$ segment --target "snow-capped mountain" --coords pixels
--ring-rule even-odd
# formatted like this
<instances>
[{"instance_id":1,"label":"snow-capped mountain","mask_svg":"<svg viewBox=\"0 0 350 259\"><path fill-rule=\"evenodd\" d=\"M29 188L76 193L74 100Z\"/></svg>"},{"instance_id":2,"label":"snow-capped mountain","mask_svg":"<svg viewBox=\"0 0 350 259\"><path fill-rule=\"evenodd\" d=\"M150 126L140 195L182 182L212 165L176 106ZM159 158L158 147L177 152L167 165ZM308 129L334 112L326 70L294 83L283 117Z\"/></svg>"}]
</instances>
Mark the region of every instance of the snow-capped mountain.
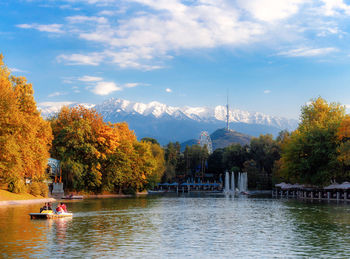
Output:
<instances>
[{"instance_id":1,"label":"snow-capped mountain","mask_svg":"<svg viewBox=\"0 0 350 259\"><path fill-rule=\"evenodd\" d=\"M159 119L166 117L170 117L174 119L180 120L184 119L207 123L220 121L225 122L226 120L226 106L206 107L175 107L157 102L151 102L147 104L128 101L126 100L112 98L94 107L106 118L112 118L119 114L122 115L129 114L143 116L150 116ZM231 109L229 112L230 123L239 123L256 124L270 126L282 129L294 130L297 126L298 121L296 120L277 117L272 116L257 112L253 113L236 109Z\"/></svg>"},{"instance_id":2,"label":"snow-capped mountain","mask_svg":"<svg viewBox=\"0 0 350 259\"><path fill-rule=\"evenodd\" d=\"M226 126L226 106L206 107L178 107L170 106L157 102L151 102L147 104L112 98L107 100L101 104L96 105L90 104L82 104L87 107L96 109L103 117L105 121L109 121L113 123L125 121L129 124L129 128L135 131L136 136L140 139L144 137L151 137L157 139L162 145L166 144L170 141L176 141L183 142L192 139L197 139L202 131L207 131L211 134L218 129ZM258 136L261 134L272 134L276 136L282 129L293 130L297 127L298 120L282 118L267 115L257 112L251 112L234 109L229 110L230 118L230 129L252 136ZM75 106L79 103L40 103L39 107L43 116L48 116L54 112L59 111L61 105Z\"/></svg>"}]
</instances>

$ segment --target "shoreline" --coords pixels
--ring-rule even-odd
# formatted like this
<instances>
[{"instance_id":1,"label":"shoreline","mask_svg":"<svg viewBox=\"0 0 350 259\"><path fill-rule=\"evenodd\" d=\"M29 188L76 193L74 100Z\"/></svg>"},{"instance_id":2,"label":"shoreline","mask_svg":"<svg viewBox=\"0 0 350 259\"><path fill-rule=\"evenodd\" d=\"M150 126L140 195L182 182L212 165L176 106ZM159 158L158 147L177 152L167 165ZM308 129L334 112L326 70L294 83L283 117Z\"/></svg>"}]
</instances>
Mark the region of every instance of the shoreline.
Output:
<instances>
[{"instance_id":1,"label":"shoreline","mask_svg":"<svg viewBox=\"0 0 350 259\"><path fill-rule=\"evenodd\" d=\"M40 203L52 202L56 202L57 200L53 198L44 198L42 199L35 199L17 200L12 200L0 201L0 206L17 205L31 204Z\"/></svg>"},{"instance_id":2,"label":"shoreline","mask_svg":"<svg viewBox=\"0 0 350 259\"><path fill-rule=\"evenodd\" d=\"M118 198L133 197L133 195L119 194L89 194L87 195L82 195L83 197L83 199L96 198Z\"/></svg>"},{"instance_id":3,"label":"shoreline","mask_svg":"<svg viewBox=\"0 0 350 259\"><path fill-rule=\"evenodd\" d=\"M2 200L0 200L0 206L20 205L31 204L39 203L54 202L58 202L63 200L66 201L68 200L57 197L55 198L51 197L47 197L49 198L43 198L23 199ZM139 192L134 195L128 194L90 194L82 195L84 199L77 199L77 201L85 199L93 199L114 198L128 198L138 196L144 196L148 194L147 192Z\"/></svg>"}]
</instances>

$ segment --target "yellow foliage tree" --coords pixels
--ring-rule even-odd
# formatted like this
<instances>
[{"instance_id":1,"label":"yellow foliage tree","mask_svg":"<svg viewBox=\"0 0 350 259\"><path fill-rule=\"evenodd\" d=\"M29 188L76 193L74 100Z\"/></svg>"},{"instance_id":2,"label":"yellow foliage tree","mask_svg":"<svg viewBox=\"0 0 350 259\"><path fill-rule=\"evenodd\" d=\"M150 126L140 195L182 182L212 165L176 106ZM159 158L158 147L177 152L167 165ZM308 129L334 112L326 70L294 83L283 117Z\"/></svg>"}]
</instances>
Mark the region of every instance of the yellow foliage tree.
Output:
<instances>
[{"instance_id":1,"label":"yellow foliage tree","mask_svg":"<svg viewBox=\"0 0 350 259\"><path fill-rule=\"evenodd\" d=\"M148 173L147 182L147 188L152 189L156 184L160 182L162 177L163 177L166 167L165 166L165 157L164 150L158 143L154 143L146 141L141 141L147 143L150 147L153 163L154 161L154 169L149 175Z\"/></svg>"},{"instance_id":2,"label":"yellow foliage tree","mask_svg":"<svg viewBox=\"0 0 350 259\"><path fill-rule=\"evenodd\" d=\"M46 177L45 172L47 165L47 160L49 157L49 150L51 146L52 134L50 125L42 118L34 100L32 85L28 83L24 77L19 77L11 76L9 70L4 64L2 55L0 55L0 177L7 182L23 182L25 176L34 180L42 180Z\"/></svg>"},{"instance_id":3,"label":"yellow foliage tree","mask_svg":"<svg viewBox=\"0 0 350 259\"><path fill-rule=\"evenodd\" d=\"M345 107L337 103L329 103L320 97L311 101L310 104L303 106L301 110L301 121L298 127L284 142L282 146L282 157L276 165L279 169L279 175L288 181L295 182L318 185L322 186L328 184L332 179L340 180L344 179L344 175L341 171L338 156L340 151L338 151L340 142L337 134L339 127L345 116Z\"/></svg>"}]
</instances>

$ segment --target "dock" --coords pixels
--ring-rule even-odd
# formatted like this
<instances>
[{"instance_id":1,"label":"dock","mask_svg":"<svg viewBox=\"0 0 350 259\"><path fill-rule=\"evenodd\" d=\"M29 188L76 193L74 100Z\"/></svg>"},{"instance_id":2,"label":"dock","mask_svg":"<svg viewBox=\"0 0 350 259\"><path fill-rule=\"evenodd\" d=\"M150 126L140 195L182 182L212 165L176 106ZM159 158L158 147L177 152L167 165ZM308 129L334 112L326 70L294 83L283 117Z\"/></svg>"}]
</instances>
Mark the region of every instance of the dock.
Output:
<instances>
[{"instance_id":1,"label":"dock","mask_svg":"<svg viewBox=\"0 0 350 259\"><path fill-rule=\"evenodd\" d=\"M306 187L302 185L297 185L299 184L294 185L283 183L276 185L272 192L272 197L291 198L303 199L310 200L315 200L338 201L350 201L350 183L346 182L340 184L332 184L329 186L323 188L313 187Z\"/></svg>"}]
</instances>

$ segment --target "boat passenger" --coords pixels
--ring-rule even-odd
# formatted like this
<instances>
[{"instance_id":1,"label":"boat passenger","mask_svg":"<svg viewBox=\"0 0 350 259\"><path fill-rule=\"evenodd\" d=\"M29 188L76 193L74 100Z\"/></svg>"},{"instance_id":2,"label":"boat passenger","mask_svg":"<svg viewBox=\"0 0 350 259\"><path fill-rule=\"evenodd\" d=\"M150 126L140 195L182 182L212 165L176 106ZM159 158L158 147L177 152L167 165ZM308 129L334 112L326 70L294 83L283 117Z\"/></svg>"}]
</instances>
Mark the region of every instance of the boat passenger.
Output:
<instances>
[{"instance_id":1,"label":"boat passenger","mask_svg":"<svg viewBox=\"0 0 350 259\"><path fill-rule=\"evenodd\" d=\"M52 206L51 202L46 203L48 204L48 210L52 210Z\"/></svg>"},{"instance_id":2,"label":"boat passenger","mask_svg":"<svg viewBox=\"0 0 350 259\"><path fill-rule=\"evenodd\" d=\"M56 214L60 214L65 212L64 211L62 207L61 208L61 204L59 204L56 209Z\"/></svg>"},{"instance_id":3,"label":"boat passenger","mask_svg":"<svg viewBox=\"0 0 350 259\"><path fill-rule=\"evenodd\" d=\"M61 203L61 207L65 213L67 213L67 209L65 204L63 203Z\"/></svg>"},{"instance_id":4,"label":"boat passenger","mask_svg":"<svg viewBox=\"0 0 350 259\"><path fill-rule=\"evenodd\" d=\"M45 205L41 208L40 209L40 214L43 210L44 211L49 209L48 204L49 203L45 203Z\"/></svg>"}]
</instances>

